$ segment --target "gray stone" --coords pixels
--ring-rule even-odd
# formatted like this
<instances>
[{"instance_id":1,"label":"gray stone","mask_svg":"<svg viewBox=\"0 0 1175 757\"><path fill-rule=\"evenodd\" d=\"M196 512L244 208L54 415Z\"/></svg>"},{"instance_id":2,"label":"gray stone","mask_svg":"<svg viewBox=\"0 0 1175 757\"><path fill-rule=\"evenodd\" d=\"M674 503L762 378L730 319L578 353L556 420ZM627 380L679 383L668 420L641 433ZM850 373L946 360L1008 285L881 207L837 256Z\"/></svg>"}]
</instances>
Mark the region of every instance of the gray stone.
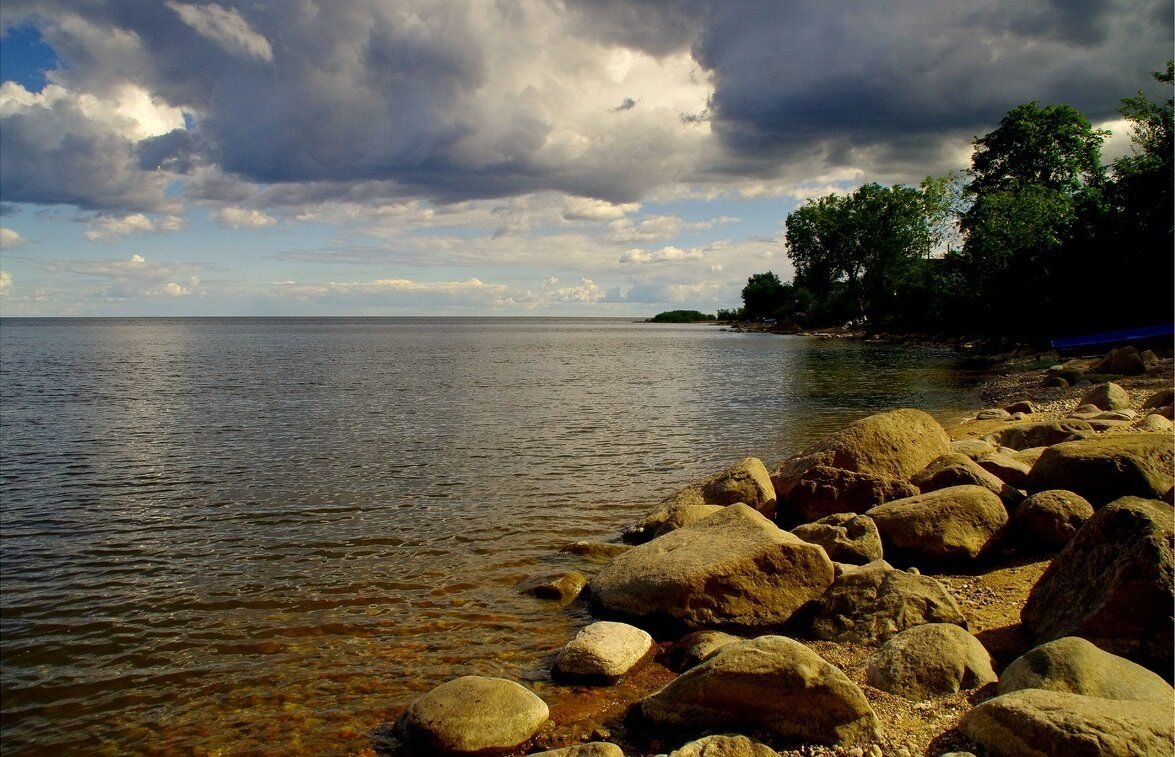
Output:
<instances>
[{"instance_id":1,"label":"gray stone","mask_svg":"<svg viewBox=\"0 0 1175 757\"><path fill-rule=\"evenodd\" d=\"M748 506L736 503L707 518L653 540L615 558L589 583L593 602L605 610L619 615L690 628L721 626L768 628L782 625L800 608L819 597L833 580L833 566L824 550L783 531Z\"/></svg>"},{"instance_id":2,"label":"gray stone","mask_svg":"<svg viewBox=\"0 0 1175 757\"><path fill-rule=\"evenodd\" d=\"M812 628L813 635L820 639L841 642L863 642L882 641L910 627L925 623L951 623L966 627L966 619L955 600L944 586L934 578L893 569L882 560L841 575L819 601L816 607Z\"/></svg>"},{"instance_id":3,"label":"gray stone","mask_svg":"<svg viewBox=\"0 0 1175 757\"><path fill-rule=\"evenodd\" d=\"M850 513L838 513L792 529L792 533L805 541L822 546L834 562L850 564L863 565L882 558L882 543L876 526L869 517Z\"/></svg>"},{"instance_id":4,"label":"gray stone","mask_svg":"<svg viewBox=\"0 0 1175 757\"><path fill-rule=\"evenodd\" d=\"M518 584L517 589L522 593L544 599L552 599L564 604L570 603L577 598L587 583L587 577L577 571L564 571L535 576Z\"/></svg>"},{"instance_id":5,"label":"gray stone","mask_svg":"<svg viewBox=\"0 0 1175 757\"><path fill-rule=\"evenodd\" d=\"M920 701L966 689L976 688L995 681L997 677L992 667L990 654L972 634L957 625L946 623L934 623L914 626L892 637L868 659L866 672L868 683L876 688L915 701Z\"/></svg>"},{"instance_id":6,"label":"gray stone","mask_svg":"<svg viewBox=\"0 0 1175 757\"><path fill-rule=\"evenodd\" d=\"M595 682L613 683L651 655L654 649L653 638L643 630L627 624L608 621L598 621L580 630L572 641L561 650L554 663L554 672L559 676Z\"/></svg>"},{"instance_id":7,"label":"gray stone","mask_svg":"<svg viewBox=\"0 0 1175 757\"><path fill-rule=\"evenodd\" d=\"M519 684L504 679L466 676L442 684L419 698L409 706L397 723L397 733L410 748L429 754L505 754L517 749L529 741L549 717L548 707L541 699Z\"/></svg>"},{"instance_id":8,"label":"gray stone","mask_svg":"<svg viewBox=\"0 0 1175 757\"><path fill-rule=\"evenodd\" d=\"M1173 508L1165 502L1125 497L1097 511L1050 564L1031 591L1021 611L1021 621L1038 643L1068 636L1082 636L1106 651L1128 658L1162 674L1169 674L1172 667L1173 629L1172 608L1175 603L1173 556Z\"/></svg>"},{"instance_id":9,"label":"gray stone","mask_svg":"<svg viewBox=\"0 0 1175 757\"><path fill-rule=\"evenodd\" d=\"M1175 707L1175 691L1163 678L1151 671L1124 658L1106 652L1081 637L1065 637L1036 647L1011 663L1002 673L997 690L1000 695L1023 689L1042 689L1067 692L1109 699L1150 702L1170 708Z\"/></svg>"},{"instance_id":10,"label":"gray stone","mask_svg":"<svg viewBox=\"0 0 1175 757\"><path fill-rule=\"evenodd\" d=\"M1174 735L1170 708L1143 702L1127 702L1056 691L1025 689L987 700L965 714L960 723L960 730L969 738L998 755L1033 757L1064 755L1068 757L1137 757L1141 755L1171 755Z\"/></svg>"},{"instance_id":11,"label":"gray stone","mask_svg":"<svg viewBox=\"0 0 1175 757\"><path fill-rule=\"evenodd\" d=\"M1096 386L1086 393L1080 401L1080 405L1094 405L1102 410L1117 410L1129 408L1131 403L1129 396L1122 387L1112 382L1107 382Z\"/></svg>"},{"instance_id":12,"label":"gray stone","mask_svg":"<svg viewBox=\"0 0 1175 757\"><path fill-rule=\"evenodd\" d=\"M861 690L841 671L799 642L782 636L766 636L725 646L717 655L681 675L663 689L640 702L640 711L645 719L658 727L699 730L754 728L783 740L797 740L836 745L850 745L873 742L879 737L878 720Z\"/></svg>"},{"instance_id":13,"label":"gray stone","mask_svg":"<svg viewBox=\"0 0 1175 757\"><path fill-rule=\"evenodd\" d=\"M1175 450L1171 439L1160 435L1141 433L1125 433L1056 445L1045 451L1031 469L1029 476L1029 487L1034 490L1063 489L1072 491L1086 498L1096 507L1119 497L1129 496L1159 499L1173 484L1172 468L1175 463Z\"/></svg>"},{"instance_id":14,"label":"gray stone","mask_svg":"<svg viewBox=\"0 0 1175 757\"><path fill-rule=\"evenodd\" d=\"M669 757L779 757L778 752L759 742L754 741L744 735L712 735L689 743L670 753Z\"/></svg>"},{"instance_id":15,"label":"gray stone","mask_svg":"<svg viewBox=\"0 0 1175 757\"><path fill-rule=\"evenodd\" d=\"M1008 519L1007 512L999 497L984 487L967 485L952 487L881 505L867 512L876 524L888 559L892 562L921 566L972 562L989 551Z\"/></svg>"},{"instance_id":16,"label":"gray stone","mask_svg":"<svg viewBox=\"0 0 1175 757\"><path fill-rule=\"evenodd\" d=\"M742 637L715 630L699 630L688 634L674 644L670 649L668 657L668 667L674 671L681 672L707 660L728 644L743 641Z\"/></svg>"}]
</instances>

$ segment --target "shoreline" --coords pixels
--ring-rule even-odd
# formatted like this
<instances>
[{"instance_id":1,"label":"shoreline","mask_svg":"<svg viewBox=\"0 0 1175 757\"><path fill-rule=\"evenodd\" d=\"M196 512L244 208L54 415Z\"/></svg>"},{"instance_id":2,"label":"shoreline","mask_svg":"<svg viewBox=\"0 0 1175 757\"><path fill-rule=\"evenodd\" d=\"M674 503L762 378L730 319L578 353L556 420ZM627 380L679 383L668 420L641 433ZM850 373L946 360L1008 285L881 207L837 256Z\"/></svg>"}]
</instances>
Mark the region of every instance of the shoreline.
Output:
<instances>
[{"instance_id":1,"label":"shoreline","mask_svg":"<svg viewBox=\"0 0 1175 757\"><path fill-rule=\"evenodd\" d=\"M541 671L523 681L549 703L551 720L521 754L606 740L623 748L625 755L664 754L680 745L681 738L651 735L635 725L627 714L634 703L668 684L679 676L665 664L677 635L659 636L652 660L609 687L568 685ZM995 694L993 685L917 703L870 687L866 682L867 661L877 645L824 641L796 636L801 643L844 671L863 691L882 722L884 738L865 747L811 746L777 752L781 755L895 755L936 754L980 748L957 730L958 719L977 703ZM985 645L999 670L1031 647L1031 638L1021 626L1020 613L1028 594L1055 555L1042 556L1013 549L999 558L965 571L936 572L932 574L956 597L967 619L969 631ZM1051 365L1057 353L1021 351L995 358L978 392L987 407L999 407L1027 399L1037 406L1031 421L1063 421L1089 387L1042 387L1046 364ZM1172 387L1173 361L1168 355L1141 376L1115 376L1129 397L1131 406L1137 408L1155 391ZM390 731L385 730L376 738L378 752L398 753ZM984 421L966 421L948 430L955 439L969 438L968 425ZM584 559L584 573L600 570L605 561ZM583 608L574 612L587 612L589 621L599 620L599 613Z\"/></svg>"}]
</instances>

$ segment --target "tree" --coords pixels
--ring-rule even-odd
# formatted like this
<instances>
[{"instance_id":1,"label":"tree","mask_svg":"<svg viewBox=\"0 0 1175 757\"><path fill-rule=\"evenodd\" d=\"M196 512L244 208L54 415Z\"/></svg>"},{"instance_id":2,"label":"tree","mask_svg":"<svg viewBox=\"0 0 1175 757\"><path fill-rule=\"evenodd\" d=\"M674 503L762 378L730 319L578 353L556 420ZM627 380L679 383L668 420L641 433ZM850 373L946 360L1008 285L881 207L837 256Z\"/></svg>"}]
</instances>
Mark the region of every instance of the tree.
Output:
<instances>
[{"instance_id":1,"label":"tree","mask_svg":"<svg viewBox=\"0 0 1175 757\"><path fill-rule=\"evenodd\" d=\"M963 238L959 220L967 211L969 204L966 194L966 175L960 171L952 171L940 176L927 176L919 185L926 219L928 239L927 257L936 255L940 256L961 250Z\"/></svg>"},{"instance_id":2,"label":"tree","mask_svg":"<svg viewBox=\"0 0 1175 757\"><path fill-rule=\"evenodd\" d=\"M785 290L783 284L777 275L769 271L765 273L755 274L749 277L746 285L742 291L742 298L744 303L743 316L748 320L754 320L773 316L780 306Z\"/></svg>"}]
</instances>

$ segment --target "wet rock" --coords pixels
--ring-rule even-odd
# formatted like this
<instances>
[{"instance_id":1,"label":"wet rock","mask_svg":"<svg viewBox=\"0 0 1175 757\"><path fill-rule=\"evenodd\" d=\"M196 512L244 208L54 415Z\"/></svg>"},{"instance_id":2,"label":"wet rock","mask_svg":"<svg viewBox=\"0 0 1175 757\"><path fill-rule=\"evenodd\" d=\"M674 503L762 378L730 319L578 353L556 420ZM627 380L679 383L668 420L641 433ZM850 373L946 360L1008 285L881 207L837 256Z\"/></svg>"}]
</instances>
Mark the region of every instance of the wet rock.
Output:
<instances>
[{"instance_id":1,"label":"wet rock","mask_svg":"<svg viewBox=\"0 0 1175 757\"><path fill-rule=\"evenodd\" d=\"M911 483L918 487L923 494L952 487L970 485L984 487L1000 498L1008 508L1013 507L1024 498L1024 494L978 464L967 456L956 453L947 453L931 462L926 468L911 477Z\"/></svg>"},{"instance_id":2,"label":"wet rock","mask_svg":"<svg viewBox=\"0 0 1175 757\"><path fill-rule=\"evenodd\" d=\"M586 576L576 571L564 571L538 575L525 580L516 586L519 592L539 598L555 600L563 604L569 603L576 599L586 585L588 580Z\"/></svg>"},{"instance_id":3,"label":"wet rock","mask_svg":"<svg viewBox=\"0 0 1175 757\"><path fill-rule=\"evenodd\" d=\"M1011 530L1025 546L1047 550L1060 549L1068 543L1082 526L1094 513L1094 509L1088 501L1073 492L1062 490L1046 490L1030 496L1019 505L1013 514Z\"/></svg>"},{"instance_id":4,"label":"wet rock","mask_svg":"<svg viewBox=\"0 0 1175 757\"><path fill-rule=\"evenodd\" d=\"M1153 672L1124 658L1106 652L1081 637L1065 637L1036 647L1014 661L1002 673L997 690L1000 695L1023 689L1042 689L1067 692L1109 699L1151 702L1171 709L1175 704L1175 691L1168 682Z\"/></svg>"},{"instance_id":5,"label":"wet rock","mask_svg":"<svg viewBox=\"0 0 1175 757\"><path fill-rule=\"evenodd\" d=\"M966 630L954 624L935 623L914 626L892 637L868 659L866 672L868 683L876 688L915 701L920 701L966 689L976 688L995 681L997 677L992 667L990 655L980 642Z\"/></svg>"},{"instance_id":6,"label":"wet rock","mask_svg":"<svg viewBox=\"0 0 1175 757\"><path fill-rule=\"evenodd\" d=\"M559 677L579 679L589 682L613 683L648 657L654 650L653 638L643 630L627 624L608 621L598 621L580 630L572 641L563 648L555 659L553 672Z\"/></svg>"},{"instance_id":7,"label":"wet rock","mask_svg":"<svg viewBox=\"0 0 1175 757\"><path fill-rule=\"evenodd\" d=\"M541 699L519 684L504 679L466 676L442 684L419 698L409 706L397 723L397 733L410 749L422 754L505 754L517 749L529 741L549 717L548 707Z\"/></svg>"},{"instance_id":8,"label":"wet rock","mask_svg":"<svg viewBox=\"0 0 1175 757\"><path fill-rule=\"evenodd\" d=\"M631 549L631 545L601 542L579 541L573 543L565 544L560 548L559 552L581 555L596 560L610 559Z\"/></svg>"},{"instance_id":9,"label":"wet rock","mask_svg":"<svg viewBox=\"0 0 1175 757\"><path fill-rule=\"evenodd\" d=\"M1085 394L1080 401L1079 405L1093 405L1103 410L1117 410L1129 408L1131 403L1129 396L1121 386L1112 382L1107 382L1096 386Z\"/></svg>"},{"instance_id":10,"label":"wet rock","mask_svg":"<svg viewBox=\"0 0 1175 757\"><path fill-rule=\"evenodd\" d=\"M779 529L762 515L743 504L734 504L707 518L653 540L613 559L589 584L594 604L612 613L690 628L699 628L725 625L750 628L774 627L785 623L798 609L818 598L833 580L833 566L823 549Z\"/></svg>"},{"instance_id":11,"label":"wet rock","mask_svg":"<svg viewBox=\"0 0 1175 757\"><path fill-rule=\"evenodd\" d=\"M767 746L742 735L712 735L689 743L670 753L669 757L779 757L779 753Z\"/></svg>"},{"instance_id":12,"label":"wet rock","mask_svg":"<svg viewBox=\"0 0 1175 757\"><path fill-rule=\"evenodd\" d=\"M894 569L882 560L841 575L818 602L812 625L813 635L820 639L841 642L861 642L882 641L910 627L925 623L951 623L966 627L966 620L959 606L943 584L931 577Z\"/></svg>"},{"instance_id":13,"label":"wet rock","mask_svg":"<svg viewBox=\"0 0 1175 757\"><path fill-rule=\"evenodd\" d=\"M641 701L640 712L647 721L659 727L696 730L754 728L780 739L808 741L821 744L850 745L874 741L879 737L878 720L861 690L841 671L798 642L782 636L766 636L725 646L717 655L690 670L653 695Z\"/></svg>"},{"instance_id":14,"label":"wet rock","mask_svg":"<svg viewBox=\"0 0 1175 757\"><path fill-rule=\"evenodd\" d=\"M1173 631L1172 608L1175 597L1172 586L1175 573L1173 562L1173 508L1167 503L1130 497L1115 501L1095 513L1051 563L1031 591L1021 611L1021 622L1039 643L1067 636L1080 636L1111 653L1126 657L1162 674L1169 674L1172 666Z\"/></svg>"},{"instance_id":15,"label":"wet rock","mask_svg":"<svg viewBox=\"0 0 1175 757\"><path fill-rule=\"evenodd\" d=\"M822 546L833 562L862 565L882 558L882 543L876 526L869 517L850 513L838 513L792 529L792 533L805 541Z\"/></svg>"},{"instance_id":16,"label":"wet rock","mask_svg":"<svg viewBox=\"0 0 1175 757\"><path fill-rule=\"evenodd\" d=\"M689 633L670 647L668 658L668 667L677 672L682 672L710 658L726 645L745 640L741 637L715 630L702 630Z\"/></svg>"},{"instance_id":17,"label":"wet rock","mask_svg":"<svg viewBox=\"0 0 1175 757\"><path fill-rule=\"evenodd\" d=\"M838 468L816 465L781 483L780 502L777 520L783 524L804 524L841 512L862 513L878 504L918 494L918 489L907 481L874 474L854 472Z\"/></svg>"},{"instance_id":18,"label":"wet rock","mask_svg":"<svg viewBox=\"0 0 1175 757\"><path fill-rule=\"evenodd\" d=\"M1025 689L987 700L965 714L960 723L960 731L995 754L1012 756L1067 755L1074 757L1136 757L1140 755L1166 755L1171 753L1173 733L1170 708L1143 702L1127 702L1056 691Z\"/></svg>"},{"instance_id":19,"label":"wet rock","mask_svg":"<svg viewBox=\"0 0 1175 757\"><path fill-rule=\"evenodd\" d=\"M623 537L628 541L640 543L649 540L659 533L675 530L671 522L676 522L677 526L696 520L708 511L692 509L698 506L726 506L736 503L742 503L768 516L772 516L776 508L776 495L767 469L758 458L748 457L706 478L691 483L668 497L640 521L626 530Z\"/></svg>"},{"instance_id":20,"label":"wet rock","mask_svg":"<svg viewBox=\"0 0 1175 757\"><path fill-rule=\"evenodd\" d=\"M881 505L870 510L867 515L873 519L880 533L887 558L891 561L922 566L973 562L988 550L1008 519L1007 512L999 497L984 487L969 485L952 487Z\"/></svg>"},{"instance_id":21,"label":"wet rock","mask_svg":"<svg viewBox=\"0 0 1175 757\"><path fill-rule=\"evenodd\" d=\"M905 480L935 458L949 451L950 439L940 425L928 414L918 410L904 409L868 416L806 448L798 455L780 464L770 477L778 493L790 489L803 473L817 466L821 466L890 479ZM842 508L831 512L850 511Z\"/></svg>"},{"instance_id":22,"label":"wet rock","mask_svg":"<svg viewBox=\"0 0 1175 757\"><path fill-rule=\"evenodd\" d=\"M1096 506L1123 496L1159 498L1172 486L1175 455L1171 439L1159 435L1134 433L1115 435L1055 445L1044 452L1030 471L1028 484L1032 490L1066 489L1083 496Z\"/></svg>"}]
</instances>

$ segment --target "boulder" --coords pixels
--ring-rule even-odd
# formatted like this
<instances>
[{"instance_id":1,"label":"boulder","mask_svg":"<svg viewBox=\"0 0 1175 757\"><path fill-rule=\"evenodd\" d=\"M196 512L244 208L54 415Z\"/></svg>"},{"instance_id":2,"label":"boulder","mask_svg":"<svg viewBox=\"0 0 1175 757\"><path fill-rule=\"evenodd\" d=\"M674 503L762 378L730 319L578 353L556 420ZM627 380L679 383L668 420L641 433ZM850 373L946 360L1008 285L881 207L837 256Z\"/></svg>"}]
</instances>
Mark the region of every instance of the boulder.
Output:
<instances>
[{"instance_id":1,"label":"boulder","mask_svg":"<svg viewBox=\"0 0 1175 757\"><path fill-rule=\"evenodd\" d=\"M776 507L776 496L768 470L758 458L748 457L706 478L692 482L660 502L657 507L640 521L626 530L624 536L627 541L642 542L653 538L661 527L674 518L690 517L681 515L682 508L705 505L726 506L736 503L742 503L768 516L774 515ZM696 520L700 511L692 511L692 517Z\"/></svg>"},{"instance_id":2,"label":"boulder","mask_svg":"<svg viewBox=\"0 0 1175 757\"><path fill-rule=\"evenodd\" d=\"M1015 424L992 433L999 445L1018 450L1023 450L1034 447L1046 447L1063 442L1086 438L1093 433L1092 427L1086 422L1078 420L1049 420Z\"/></svg>"},{"instance_id":3,"label":"boulder","mask_svg":"<svg viewBox=\"0 0 1175 757\"><path fill-rule=\"evenodd\" d=\"M1133 345L1117 349L1112 349L1101 361L1091 368L1090 372L1100 374L1127 375L1138 375L1146 372L1146 366L1140 353Z\"/></svg>"},{"instance_id":4,"label":"boulder","mask_svg":"<svg viewBox=\"0 0 1175 757\"><path fill-rule=\"evenodd\" d=\"M976 464L984 470L992 474L1011 487L1022 488L1026 485L1028 476L1031 466L1007 454L999 452L993 452L975 459Z\"/></svg>"},{"instance_id":5,"label":"boulder","mask_svg":"<svg viewBox=\"0 0 1175 757\"><path fill-rule=\"evenodd\" d=\"M540 698L519 684L504 679L466 676L441 684L412 703L397 722L396 730L401 739L412 749L420 753L453 755L466 754L505 754L513 751L530 741L549 716L548 707Z\"/></svg>"},{"instance_id":6,"label":"boulder","mask_svg":"<svg viewBox=\"0 0 1175 757\"><path fill-rule=\"evenodd\" d=\"M845 674L799 642L782 636L763 636L755 639L728 645L715 656L684 673L661 690L640 702L640 712L649 723L666 728L700 730L752 728L783 740L812 742L833 745L851 745L875 741L879 736L878 720L861 690Z\"/></svg>"},{"instance_id":7,"label":"boulder","mask_svg":"<svg viewBox=\"0 0 1175 757\"><path fill-rule=\"evenodd\" d=\"M955 600L941 582L930 577L893 569L882 560L840 576L819 601L814 613L811 633L819 639L841 642L863 642L882 641L910 627L925 623L951 623L966 627L966 620Z\"/></svg>"},{"instance_id":8,"label":"boulder","mask_svg":"<svg viewBox=\"0 0 1175 757\"><path fill-rule=\"evenodd\" d=\"M578 541L560 546L560 552L585 556L592 560L609 560L631 549L631 545L602 542Z\"/></svg>"},{"instance_id":9,"label":"boulder","mask_svg":"<svg viewBox=\"0 0 1175 757\"><path fill-rule=\"evenodd\" d=\"M653 638L643 630L627 624L608 621L598 621L580 630L572 641L563 648L555 659L553 672L559 676L593 682L613 683L649 656L654 650Z\"/></svg>"},{"instance_id":10,"label":"boulder","mask_svg":"<svg viewBox=\"0 0 1175 757\"><path fill-rule=\"evenodd\" d=\"M957 625L946 623L932 623L912 627L892 637L868 659L866 673L868 683L876 688L915 701L920 701L966 689L976 688L995 681L997 677L992 667L991 657L981 643L970 633Z\"/></svg>"},{"instance_id":11,"label":"boulder","mask_svg":"<svg viewBox=\"0 0 1175 757\"><path fill-rule=\"evenodd\" d=\"M959 440L954 440L950 443L951 452L962 454L975 460L997 451L997 447L989 442L979 439L963 439Z\"/></svg>"},{"instance_id":12,"label":"boulder","mask_svg":"<svg viewBox=\"0 0 1175 757\"><path fill-rule=\"evenodd\" d=\"M1079 495L1065 490L1045 490L1032 495L1023 501L1013 513L1011 531L1025 546L1038 547L1049 551L1065 547L1081 527L1094 513L1094 509L1090 503Z\"/></svg>"},{"instance_id":13,"label":"boulder","mask_svg":"<svg viewBox=\"0 0 1175 757\"><path fill-rule=\"evenodd\" d=\"M868 511L867 515L873 519L881 536L887 558L892 562L922 566L972 562L988 551L1008 519L1007 512L999 497L982 486L966 485L952 487L881 505Z\"/></svg>"},{"instance_id":14,"label":"boulder","mask_svg":"<svg viewBox=\"0 0 1175 757\"><path fill-rule=\"evenodd\" d=\"M1000 695L1023 689L1047 689L1109 699L1151 702L1171 709L1175 704L1175 691L1168 682L1153 672L1124 658L1106 652L1081 637L1065 637L1036 647L1014 661L1002 672L997 690Z\"/></svg>"},{"instance_id":15,"label":"boulder","mask_svg":"<svg viewBox=\"0 0 1175 757\"><path fill-rule=\"evenodd\" d=\"M1010 508L1019 503L1024 497L1023 493L1011 486L967 456L956 453L947 453L931 462L927 467L912 477L911 482L923 493L954 487L969 485L983 487L995 494Z\"/></svg>"},{"instance_id":16,"label":"boulder","mask_svg":"<svg viewBox=\"0 0 1175 757\"><path fill-rule=\"evenodd\" d=\"M670 753L669 757L779 757L779 753L767 746L742 735L712 735L689 743Z\"/></svg>"},{"instance_id":17,"label":"boulder","mask_svg":"<svg viewBox=\"0 0 1175 757\"><path fill-rule=\"evenodd\" d=\"M1079 405L1093 405L1103 410L1117 410L1129 408L1131 403L1129 396L1122 387L1112 382L1107 382L1094 387L1083 396Z\"/></svg>"},{"instance_id":18,"label":"boulder","mask_svg":"<svg viewBox=\"0 0 1175 757\"><path fill-rule=\"evenodd\" d=\"M534 753L528 757L624 757L623 751L619 746L604 742L592 742L563 748Z\"/></svg>"},{"instance_id":19,"label":"boulder","mask_svg":"<svg viewBox=\"0 0 1175 757\"><path fill-rule=\"evenodd\" d=\"M918 489L906 481L873 474L852 472L845 469L816 465L780 484L783 488L779 490L780 504L777 519L781 524L799 524L808 523L833 514L844 512L862 512L885 502L918 494Z\"/></svg>"},{"instance_id":20,"label":"boulder","mask_svg":"<svg viewBox=\"0 0 1175 757\"><path fill-rule=\"evenodd\" d=\"M750 628L768 628L784 624L797 610L820 597L834 578L833 566L824 550L778 528L762 515L744 504L735 504L714 515L635 548L615 558L589 583L592 599L600 608L623 616L693 628L725 625Z\"/></svg>"},{"instance_id":21,"label":"boulder","mask_svg":"<svg viewBox=\"0 0 1175 757\"><path fill-rule=\"evenodd\" d=\"M1010 420L1013 414L1007 410L999 408L988 408L978 412L975 417L976 420Z\"/></svg>"},{"instance_id":22,"label":"boulder","mask_svg":"<svg viewBox=\"0 0 1175 757\"><path fill-rule=\"evenodd\" d=\"M1057 388L1064 389L1070 387L1070 381L1063 377L1059 376L1050 376L1043 379L1042 386L1049 388Z\"/></svg>"},{"instance_id":23,"label":"boulder","mask_svg":"<svg viewBox=\"0 0 1175 757\"><path fill-rule=\"evenodd\" d=\"M669 651L667 665L672 670L679 672L689 669L711 657L727 644L743 641L742 637L715 630L699 630L688 634L673 644Z\"/></svg>"},{"instance_id":24,"label":"boulder","mask_svg":"<svg viewBox=\"0 0 1175 757\"><path fill-rule=\"evenodd\" d=\"M1175 463L1175 450L1171 439L1161 435L1142 433L1114 435L1055 445L1044 452L1030 471L1028 485L1033 490L1064 489L1076 492L1098 506L1124 495L1159 499L1173 484L1172 468Z\"/></svg>"},{"instance_id":25,"label":"boulder","mask_svg":"<svg viewBox=\"0 0 1175 757\"><path fill-rule=\"evenodd\" d=\"M1024 399L1012 403L1003 408L1005 411L1013 414L1018 413L1031 414L1039 412L1039 409L1035 403L1028 399Z\"/></svg>"},{"instance_id":26,"label":"boulder","mask_svg":"<svg viewBox=\"0 0 1175 757\"><path fill-rule=\"evenodd\" d=\"M587 577L578 571L563 571L538 575L525 580L518 584L516 588L522 593L544 599L552 599L564 604L570 603L577 598L587 583Z\"/></svg>"},{"instance_id":27,"label":"boulder","mask_svg":"<svg viewBox=\"0 0 1175 757\"><path fill-rule=\"evenodd\" d=\"M1171 388L1167 388L1158 391L1150 396L1142 405L1142 409L1147 410L1162 407L1175 405L1175 389Z\"/></svg>"},{"instance_id":28,"label":"boulder","mask_svg":"<svg viewBox=\"0 0 1175 757\"><path fill-rule=\"evenodd\" d=\"M1032 467L1048 447L1044 446L1038 446L1014 451L1006 454L1018 462L1022 463L1028 467L1030 472Z\"/></svg>"},{"instance_id":29,"label":"boulder","mask_svg":"<svg viewBox=\"0 0 1175 757\"><path fill-rule=\"evenodd\" d=\"M822 546L833 562L862 565L882 558L882 545L876 525L866 516L849 513L838 513L792 529L792 533L805 541Z\"/></svg>"},{"instance_id":30,"label":"boulder","mask_svg":"<svg viewBox=\"0 0 1175 757\"><path fill-rule=\"evenodd\" d=\"M1127 702L1056 691L1025 689L985 701L964 715L959 726L964 735L998 755L1033 757L1048 755L1065 755L1069 757L1136 757L1140 755L1171 755L1173 732L1170 708L1143 702Z\"/></svg>"},{"instance_id":31,"label":"boulder","mask_svg":"<svg viewBox=\"0 0 1175 757\"><path fill-rule=\"evenodd\" d=\"M718 505L699 505L679 504L668 507L664 514L664 518L654 530L654 537L660 536L710 516L722 510L724 506Z\"/></svg>"},{"instance_id":32,"label":"boulder","mask_svg":"<svg viewBox=\"0 0 1175 757\"><path fill-rule=\"evenodd\" d=\"M1115 501L1094 514L1049 565L1028 596L1021 612L1022 623L1038 643L1068 636L1081 636L1107 651L1130 659L1167 676L1172 670L1173 626L1172 612L1173 600L1173 506L1163 502L1129 497Z\"/></svg>"},{"instance_id":33,"label":"boulder","mask_svg":"<svg viewBox=\"0 0 1175 757\"><path fill-rule=\"evenodd\" d=\"M1161 415L1155 413L1151 413L1131 425L1132 429L1142 432L1153 433L1171 434L1175 427L1170 420Z\"/></svg>"},{"instance_id":34,"label":"boulder","mask_svg":"<svg viewBox=\"0 0 1175 757\"><path fill-rule=\"evenodd\" d=\"M791 489L795 481L805 472L816 466L822 466L891 479L903 480L923 468L933 459L949 451L950 438L934 418L921 410L903 409L868 416L813 444L794 457L780 464L771 477L777 492ZM842 508L833 512L848 511Z\"/></svg>"}]
</instances>

